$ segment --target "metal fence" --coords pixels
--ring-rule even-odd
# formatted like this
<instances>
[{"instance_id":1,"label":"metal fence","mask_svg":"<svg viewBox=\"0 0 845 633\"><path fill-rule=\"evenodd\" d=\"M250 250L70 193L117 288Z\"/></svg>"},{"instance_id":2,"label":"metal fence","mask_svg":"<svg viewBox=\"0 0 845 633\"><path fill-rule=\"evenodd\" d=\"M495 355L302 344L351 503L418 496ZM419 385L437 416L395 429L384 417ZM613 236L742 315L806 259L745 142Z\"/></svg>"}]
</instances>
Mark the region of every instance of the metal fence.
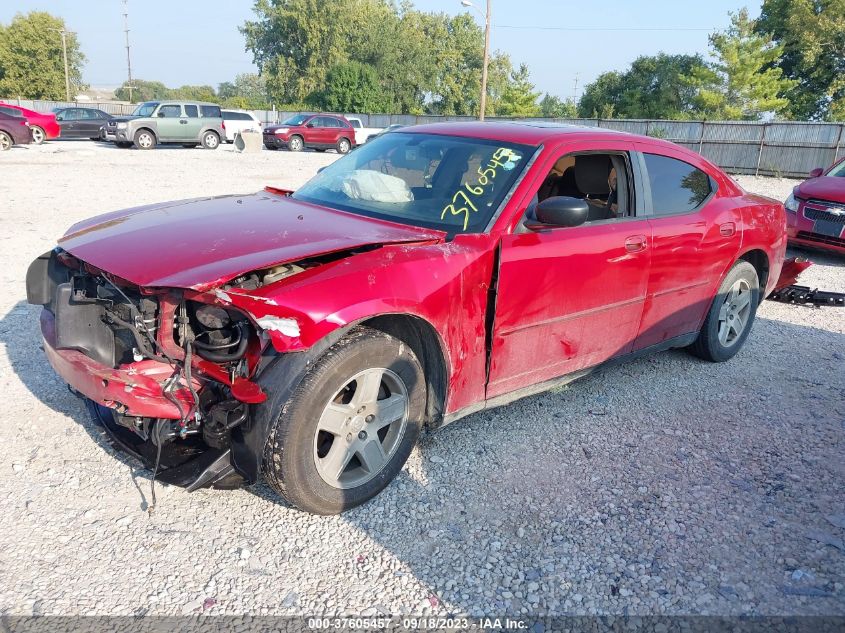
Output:
<instances>
[{"instance_id":1,"label":"metal fence","mask_svg":"<svg viewBox=\"0 0 845 633\"><path fill-rule=\"evenodd\" d=\"M533 119L588 126L606 128L663 138L698 152L728 172L791 177L805 177L813 168L829 166L845 155L845 123L700 121L593 119ZM474 117L458 116L366 114L346 114L360 118L365 127L382 128L392 124L410 125L451 121L472 121ZM117 102L81 102L75 103L10 99L6 101L39 111L48 111L60 107L96 107L115 115L129 115L136 106ZM301 112L270 110L254 110L255 115L266 124L279 122ZM513 120L495 117L490 120Z\"/></svg>"}]
</instances>

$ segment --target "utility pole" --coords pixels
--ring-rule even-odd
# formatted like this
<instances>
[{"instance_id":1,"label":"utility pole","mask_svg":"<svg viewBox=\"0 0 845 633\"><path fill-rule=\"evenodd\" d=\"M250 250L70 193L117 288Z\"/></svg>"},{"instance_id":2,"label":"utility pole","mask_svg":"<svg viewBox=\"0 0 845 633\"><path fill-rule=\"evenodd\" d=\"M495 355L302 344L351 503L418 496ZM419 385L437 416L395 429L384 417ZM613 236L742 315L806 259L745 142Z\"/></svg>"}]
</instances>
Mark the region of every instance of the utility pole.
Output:
<instances>
[{"instance_id":1,"label":"utility pole","mask_svg":"<svg viewBox=\"0 0 845 633\"><path fill-rule=\"evenodd\" d=\"M481 14L485 21L485 36L482 75L481 86L479 120L483 121L485 117L487 94L488 67L489 59L490 37L492 9L492 0L487 0L486 5L486 13L484 13L470 0L461 0L461 5L465 7L471 7L477 10Z\"/></svg>"},{"instance_id":2,"label":"utility pole","mask_svg":"<svg viewBox=\"0 0 845 633\"><path fill-rule=\"evenodd\" d=\"M131 104L133 101L132 93L134 86L132 80L130 49L129 37L128 18L128 0L123 0L124 8L123 19L124 17L124 24L125 42L127 65L128 80L127 87L129 94L129 100Z\"/></svg>"},{"instance_id":3,"label":"utility pole","mask_svg":"<svg viewBox=\"0 0 845 633\"><path fill-rule=\"evenodd\" d=\"M579 80L579 73L576 73L575 76L574 83L573 96L572 98L574 103L577 103L577 92Z\"/></svg>"},{"instance_id":4,"label":"utility pole","mask_svg":"<svg viewBox=\"0 0 845 633\"><path fill-rule=\"evenodd\" d=\"M63 54L66 94L66 101L71 102L70 92L69 69L67 53L67 48L66 35L69 33L74 33L63 29L49 29L59 33L61 37Z\"/></svg>"}]
</instances>

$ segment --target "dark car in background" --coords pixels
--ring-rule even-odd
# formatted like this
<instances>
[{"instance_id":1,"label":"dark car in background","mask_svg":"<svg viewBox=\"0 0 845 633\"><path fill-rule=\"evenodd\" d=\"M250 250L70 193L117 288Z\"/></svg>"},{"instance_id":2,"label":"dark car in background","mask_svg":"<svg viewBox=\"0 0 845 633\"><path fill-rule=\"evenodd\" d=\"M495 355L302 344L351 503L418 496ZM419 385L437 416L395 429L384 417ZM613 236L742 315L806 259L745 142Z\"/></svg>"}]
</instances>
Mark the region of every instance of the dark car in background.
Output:
<instances>
[{"instance_id":1,"label":"dark car in background","mask_svg":"<svg viewBox=\"0 0 845 633\"><path fill-rule=\"evenodd\" d=\"M787 228L789 242L794 245L818 248L845 254L845 156L828 169L818 168L810 172L810 178L796 187L785 202L788 223Z\"/></svg>"},{"instance_id":2,"label":"dark car in background","mask_svg":"<svg viewBox=\"0 0 845 633\"><path fill-rule=\"evenodd\" d=\"M28 144L31 142L31 134L28 121L25 117L13 115L4 112L0 112L0 151L10 150L13 145Z\"/></svg>"},{"instance_id":3,"label":"dark car in background","mask_svg":"<svg viewBox=\"0 0 845 633\"><path fill-rule=\"evenodd\" d=\"M54 110L56 121L61 129L61 138L66 139L70 138L98 140L101 136L101 130L114 116L96 108L74 107L72 108L58 108Z\"/></svg>"},{"instance_id":4,"label":"dark car in background","mask_svg":"<svg viewBox=\"0 0 845 633\"><path fill-rule=\"evenodd\" d=\"M324 151L328 149L336 149L338 153L345 154L355 147L355 130L349 121L341 115L323 114L316 114L312 115L300 114L292 117L281 124L264 128L263 137L264 146L268 149L275 150L285 147L291 151L301 151L306 148L312 148L318 151Z\"/></svg>"}]
</instances>

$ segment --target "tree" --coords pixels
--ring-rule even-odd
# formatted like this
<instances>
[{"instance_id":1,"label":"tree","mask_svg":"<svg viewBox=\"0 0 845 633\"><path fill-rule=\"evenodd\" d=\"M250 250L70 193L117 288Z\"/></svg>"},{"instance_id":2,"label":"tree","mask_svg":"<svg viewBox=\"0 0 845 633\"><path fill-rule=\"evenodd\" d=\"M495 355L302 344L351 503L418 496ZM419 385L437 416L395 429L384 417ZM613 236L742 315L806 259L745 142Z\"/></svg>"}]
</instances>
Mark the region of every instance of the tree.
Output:
<instances>
[{"instance_id":1,"label":"tree","mask_svg":"<svg viewBox=\"0 0 845 633\"><path fill-rule=\"evenodd\" d=\"M564 100L557 96L546 93L539 103L540 111L540 116L547 118L576 118L578 115L576 104L570 99Z\"/></svg>"},{"instance_id":2,"label":"tree","mask_svg":"<svg viewBox=\"0 0 845 633\"><path fill-rule=\"evenodd\" d=\"M621 118L660 119L685 119L696 115L701 76L707 71L707 65L700 55L671 55L660 53L655 56L641 56L634 61L629 69L622 73L614 72L604 73L586 87L578 106L580 116L588 117L610 112L614 116Z\"/></svg>"},{"instance_id":3,"label":"tree","mask_svg":"<svg viewBox=\"0 0 845 633\"><path fill-rule=\"evenodd\" d=\"M699 95L700 108L707 116L731 119L758 119L764 114L784 114L789 106L789 100L781 96L789 92L795 82L784 78L782 69L773 65L783 54L784 46L774 44L770 35L762 35L755 31L755 22L749 18L747 10L743 9L731 16L731 25L726 31L712 34L709 39L715 61L710 69L698 72L698 78L703 86Z\"/></svg>"},{"instance_id":4,"label":"tree","mask_svg":"<svg viewBox=\"0 0 845 633\"><path fill-rule=\"evenodd\" d=\"M213 87L208 85L184 85L171 91L168 98L173 99L203 101L217 103L219 99Z\"/></svg>"},{"instance_id":5,"label":"tree","mask_svg":"<svg viewBox=\"0 0 845 633\"><path fill-rule=\"evenodd\" d=\"M537 117L540 113L540 108L537 102L540 93L534 91L534 86L529 79L529 70L526 64L521 64L519 68L511 72L509 79L501 96L494 104L494 114L498 116L515 117Z\"/></svg>"},{"instance_id":6,"label":"tree","mask_svg":"<svg viewBox=\"0 0 845 633\"><path fill-rule=\"evenodd\" d=\"M773 65L781 69L786 77L797 82L783 94L790 100L792 116L803 118L841 120L845 119L845 0L763 0L761 14L755 25L758 33L771 35L776 43L783 46L783 54Z\"/></svg>"},{"instance_id":7,"label":"tree","mask_svg":"<svg viewBox=\"0 0 845 633\"><path fill-rule=\"evenodd\" d=\"M337 112L370 113L386 112L389 108L390 99L385 95L379 82L378 75L373 67L359 62L347 62L334 66L327 74L326 85L323 90L313 93L309 98L309 102L314 104L318 109L324 109Z\"/></svg>"},{"instance_id":8,"label":"tree","mask_svg":"<svg viewBox=\"0 0 845 633\"><path fill-rule=\"evenodd\" d=\"M34 11L25 15L17 14L8 26L0 28L0 95L17 96L33 99L66 100L66 91L63 50L60 31L67 29L63 19L41 11ZM71 98L87 87L82 81L82 67L86 59L80 48L78 40L74 33L66 32L66 42Z\"/></svg>"},{"instance_id":9,"label":"tree","mask_svg":"<svg viewBox=\"0 0 845 633\"><path fill-rule=\"evenodd\" d=\"M133 88L132 93L132 101L136 102L140 102L165 99L171 98L172 94L171 90L161 82L155 81L147 81L140 79L134 79L132 83ZM115 98L122 101L129 101L129 95L128 82L124 82L115 92Z\"/></svg>"}]
</instances>

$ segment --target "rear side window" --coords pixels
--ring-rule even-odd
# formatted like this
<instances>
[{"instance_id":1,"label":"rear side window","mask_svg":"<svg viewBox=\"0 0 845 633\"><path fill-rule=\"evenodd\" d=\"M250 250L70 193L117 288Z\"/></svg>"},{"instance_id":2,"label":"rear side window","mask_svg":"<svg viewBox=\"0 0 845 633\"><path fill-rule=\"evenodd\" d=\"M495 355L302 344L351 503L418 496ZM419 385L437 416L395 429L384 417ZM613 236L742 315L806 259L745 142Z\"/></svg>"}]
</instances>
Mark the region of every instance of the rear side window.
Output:
<instances>
[{"instance_id":1,"label":"rear side window","mask_svg":"<svg viewBox=\"0 0 845 633\"><path fill-rule=\"evenodd\" d=\"M646 153L644 156L651 188L653 213L657 215L670 215L687 213L696 209L705 201L712 191L710 179L706 173L683 161L664 156Z\"/></svg>"},{"instance_id":2,"label":"rear side window","mask_svg":"<svg viewBox=\"0 0 845 633\"><path fill-rule=\"evenodd\" d=\"M186 116L190 118L198 118L199 114L198 113L198 106L193 104L187 104L184 106L185 110Z\"/></svg>"},{"instance_id":3,"label":"rear side window","mask_svg":"<svg viewBox=\"0 0 845 633\"><path fill-rule=\"evenodd\" d=\"M10 116L17 117L23 117L22 113L18 110L12 108L0 106L0 111Z\"/></svg>"},{"instance_id":4,"label":"rear side window","mask_svg":"<svg viewBox=\"0 0 845 633\"><path fill-rule=\"evenodd\" d=\"M201 116L207 118L222 118L221 110L219 106L203 105L199 107L201 111Z\"/></svg>"}]
</instances>

